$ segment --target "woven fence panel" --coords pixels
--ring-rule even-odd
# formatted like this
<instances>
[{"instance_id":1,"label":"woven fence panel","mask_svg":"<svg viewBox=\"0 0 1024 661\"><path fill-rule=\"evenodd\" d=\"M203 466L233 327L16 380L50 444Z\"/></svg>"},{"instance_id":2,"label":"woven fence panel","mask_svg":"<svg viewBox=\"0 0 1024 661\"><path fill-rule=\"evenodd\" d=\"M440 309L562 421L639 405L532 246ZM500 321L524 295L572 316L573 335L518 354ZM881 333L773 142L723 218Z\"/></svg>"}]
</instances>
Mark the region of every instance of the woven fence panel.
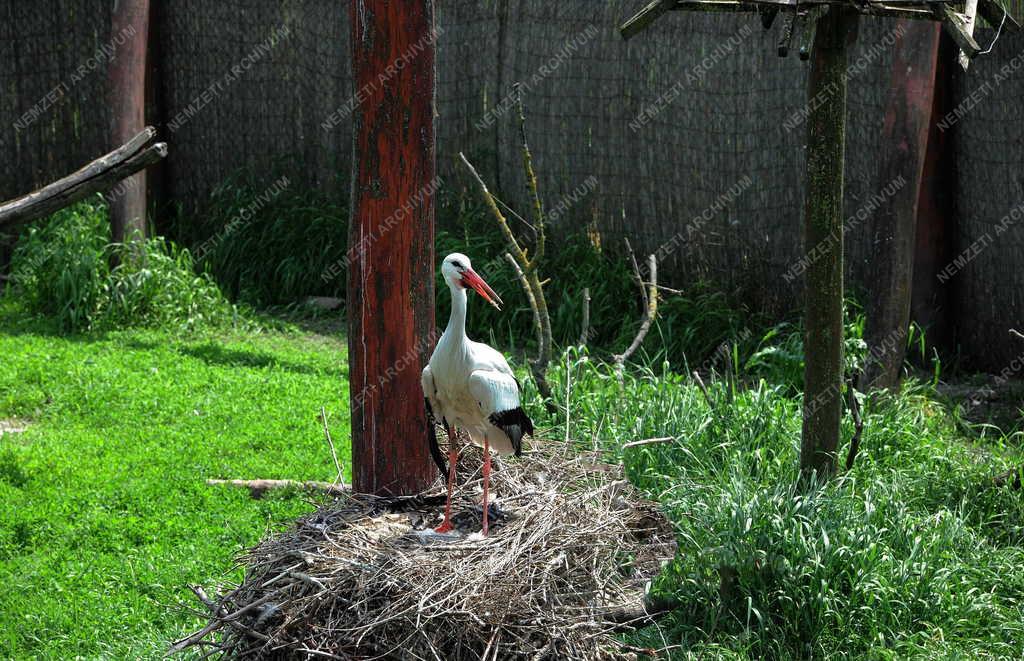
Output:
<instances>
[{"instance_id":1,"label":"woven fence panel","mask_svg":"<svg viewBox=\"0 0 1024 661\"><path fill-rule=\"evenodd\" d=\"M958 238L955 250L957 255L948 272L956 301L957 335L968 362L999 372L1008 367L1018 379L1024 371L1024 341L1007 336L1012 326L1024 333L1024 34L1002 34L991 55L977 57L966 74L959 78L958 102L951 118L962 117L947 129L954 132L956 145ZM981 29L978 42L986 45L992 42L993 30Z\"/></svg>"},{"instance_id":2,"label":"woven fence panel","mask_svg":"<svg viewBox=\"0 0 1024 661\"><path fill-rule=\"evenodd\" d=\"M801 254L803 155L807 62L776 56L776 31L764 32L755 16L670 13L628 43L614 30L636 6L630 2L594 3L588 13L577 4L526 0L496 7L492 32L513 34L501 51L483 50L476 59L456 59L454 73L442 69L441 77L463 78L460 72L498 66L497 92L479 90L474 120L457 122L458 132L442 126L442 152L497 144L494 178L519 209L526 208L517 120L507 103L514 81L524 84L530 140L547 208L560 209L569 201L572 208L555 222L564 232L593 219L607 244L621 247L624 236L642 251L660 251L663 272L673 285L702 280L738 292L758 308L781 313L798 307L800 278L784 278ZM867 21L850 56L847 209L851 215L877 190L878 147L895 21ZM857 280L864 276L869 250L866 228L858 224L848 236L850 272ZM442 40L442 51L466 49L450 31Z\"/></svg>"},{"instance_id":3,"label":"woven fence panel","mask_svg":"<svg viewBox=\"0 0 1024 661\"><path fill-rule=\"evenodd\" d=\"M116 42L134 36L127 34L111 39L111 2L107 0L49 0L45 2L0 2L0 200L10 199L72 172L107 150L110 117L107 99L107 62Z\"/></svg>"},{"instance_id":4,"label":"woven fence panel","mask_svg":"<svg viewBox=\"0 0 1024 661\"><path fill-rule=\"evenodd\" d=\"M523 212L528 208L511 86L521 82L528 116L528 131L544 201L557 235L590 224L609 248L618 250L627 236L639 251L660 253L662 279L671 286L703 281L738 294L755 308L775 315L799 309L802 217L807 62L776 56L778 28L765 32L756 16L670 12L627 43L616 28L644 3L637 1L447 0L437 3L438 172L449 186L470 189L456 155L464 150L507 203ZM351 154L350 116L355 104L349 71L348 4L334 0L225 0L154 3L155 110L151 119L171 146L159 187L167 200L195 212L216 187L243 168L269 185L285 172L293 185L344 197ZM3 4L0 19L0 198L12 198L65 174L107 150L108 105L103 49L117 37L110 34L111 0L42 0ZM1021 74L997 85L955 126L961 251L989 231L1021 198ZM890 71L895 20L864 18L850 57L845 213L851 217L887 184L878 180L879 138ZM1015 345L1001 335L1021 314L1019 237L1004 235L956 276L954 299L965 354L1004 362ZM962 99L1022 52L1021 36L1004 33L991 54L978 58L954 94ZM873 250L865 223L853 223L847 237L847 270L854 287L870 278ZM994 30L982 26L978 41L990 44Z\"/></svg>"},{"instance_id":5,"label":"woven fence panel","mask_svg":"<svg viewBox=\"0 0 1024 661\"><path fill-rule=\"evenodd\" d=\"M347 7L337 1L321 0L278 2L180 0L162 7L159 19L161 64L162 118L164 134L171 146L167 175L168 197L193 209L219 183L241 169L250 172L258 185L262 176L266 186L284 173L294 185L336 192L348 179L338 176L348 170L351 145L347 121L326 129L323 124L350 93L349 49Z\"/></svg>"}]
</instances>

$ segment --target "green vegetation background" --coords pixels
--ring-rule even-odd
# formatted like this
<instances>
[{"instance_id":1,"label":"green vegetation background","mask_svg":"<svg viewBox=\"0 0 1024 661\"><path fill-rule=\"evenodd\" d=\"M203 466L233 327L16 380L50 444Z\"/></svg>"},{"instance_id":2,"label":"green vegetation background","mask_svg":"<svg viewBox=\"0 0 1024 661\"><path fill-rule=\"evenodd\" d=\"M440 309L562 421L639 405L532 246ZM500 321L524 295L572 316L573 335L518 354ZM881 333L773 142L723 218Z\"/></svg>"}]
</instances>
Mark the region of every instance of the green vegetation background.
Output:
<instances>
[{"instance_id":1,"label":"green vegetation background","mask_svg":"<svg viewBox=\"0 0 1024 661\"><path fill-rule=\"evenodd\" d=\"M342 461L349 452L345 352L339 313L303 312L302 297L325 293L320 273L343 255L338 248L311 250L310 224L337 235L346 222L339 208L321 205L307 193L283 194L248 224L199 259L162 240L148 242L141 261L121 253L123 266L110 270L109 257L121 250L102 241L106 220L102 204L76 206L23 238L14 263L15 284L0 299L0 421L27 427L0 440L0 658L156 658L171 640L200 625L187 584L223 585L241 576L232 559L264 536L317 505L303 494L278 492L256 501L244 490L206 486L207 478L334 479L334 469L316 414L326 405ZM561 244L548 287L557 343L566 348L579 336L579 292L591 288L593 333L587 350L561 350L551 375L557 402L569 401L569 411L547 416L527 378L528 408L553 440L568 436L624 462L631 480L660 501L678 529L679 554L652 588L675 606L659 632L642 631L636 642L656 647L670 644L672 657L775 658L1020 658L1024 649L1024 501L1017 490L991 487L991 477L1020 461L1020 420L1001 429L968 423L968 412L946 403L936 394L941 370L912 378L898 396L862 398L866 423L861 455L852 471L809 493L794 491L799 441L802 352L798 323L767 327L729 296L696 286L666 301L656 327L620 385L603 358L626 345L640 319L634 286L623 260L582 232ZM510 351L520 370L532 346L529 310L494 258L502 245L476 206L450 195L442 206L451 230L438 237L438 254L458 249L472 256L509 304L501 315L481 305L471 310L471 332ZM850 370L863 354L860 314L852 304L847 327ZM670 435L675 442L621 451L624 441ZM220 211L223 227L248 195L236 190ZM706 396L687 375L696 368L709 384ZM722 598L722 568L736 578ZM443 321L448 303L441 289L437 316ZM843 438L854 433L847 417Z\"/></svg>"}]
</instances>

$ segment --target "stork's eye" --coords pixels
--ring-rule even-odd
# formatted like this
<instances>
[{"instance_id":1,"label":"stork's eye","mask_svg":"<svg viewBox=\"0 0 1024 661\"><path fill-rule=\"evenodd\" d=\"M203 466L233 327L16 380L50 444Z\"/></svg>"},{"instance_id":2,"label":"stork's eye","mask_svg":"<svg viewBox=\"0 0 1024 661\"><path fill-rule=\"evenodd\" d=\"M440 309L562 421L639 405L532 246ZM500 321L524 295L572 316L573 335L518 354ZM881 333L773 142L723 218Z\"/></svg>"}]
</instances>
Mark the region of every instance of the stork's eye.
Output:
<instances>
[{"instance_id":1,"label":"stork's eye","mask_svg":"<svg viewBox=\"0 0 1024 661\"><path fill-rule=\"evenodd\" d=\"M460 270L464 269L463 265L458 261L453 260L451 263L454 267Z\"/></svg>"}]
</instances>

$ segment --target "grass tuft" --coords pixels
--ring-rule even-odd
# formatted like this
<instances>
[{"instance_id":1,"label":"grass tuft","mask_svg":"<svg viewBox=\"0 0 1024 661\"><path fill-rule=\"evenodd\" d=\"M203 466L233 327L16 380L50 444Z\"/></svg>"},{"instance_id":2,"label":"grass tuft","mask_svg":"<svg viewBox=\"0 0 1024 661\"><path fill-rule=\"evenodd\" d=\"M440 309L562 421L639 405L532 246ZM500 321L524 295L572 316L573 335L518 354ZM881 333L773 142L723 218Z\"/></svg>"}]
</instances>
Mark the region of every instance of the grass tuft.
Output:
<instances>
[{"instance_id":1,"label":"grass tuft","mask_svg":"<svg viewBox=\"0 0 1024 661\"><path fill-rule=\"evenodd\" d=\"M29 311L51 317L63 333L70 333L126 327L153 327L191 329L231 325L239 319L236 308L227 302L211 279L195 272L190 253L159 237L128 245L108 244L109 219L105 202L99 196L60 211L29 228L16 246L12 261L12 278L20 299ZM111 268L112 260L119 264Z\"/></svg>"}]
</instances>

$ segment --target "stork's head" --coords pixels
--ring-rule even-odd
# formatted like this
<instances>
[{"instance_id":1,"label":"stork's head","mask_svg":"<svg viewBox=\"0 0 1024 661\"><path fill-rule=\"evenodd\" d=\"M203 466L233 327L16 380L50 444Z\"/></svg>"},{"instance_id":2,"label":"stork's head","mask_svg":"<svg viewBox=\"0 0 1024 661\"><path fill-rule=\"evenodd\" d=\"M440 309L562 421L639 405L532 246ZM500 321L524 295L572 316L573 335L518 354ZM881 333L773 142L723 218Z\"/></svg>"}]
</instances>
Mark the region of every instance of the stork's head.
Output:
<instances>
[{"instance_id":1,"label":"stork's head","mask_svg":"<svg viewBox=\"0 0 1024 661\"><path fill-rule=\"evenodd\" d=\"M462 253L452 253L443 260L441 267L442 274L449 287L454 290L470 287L500 311L501 299L490 287L472 268L470 259Z\"/></svg>"}]
</instances>

